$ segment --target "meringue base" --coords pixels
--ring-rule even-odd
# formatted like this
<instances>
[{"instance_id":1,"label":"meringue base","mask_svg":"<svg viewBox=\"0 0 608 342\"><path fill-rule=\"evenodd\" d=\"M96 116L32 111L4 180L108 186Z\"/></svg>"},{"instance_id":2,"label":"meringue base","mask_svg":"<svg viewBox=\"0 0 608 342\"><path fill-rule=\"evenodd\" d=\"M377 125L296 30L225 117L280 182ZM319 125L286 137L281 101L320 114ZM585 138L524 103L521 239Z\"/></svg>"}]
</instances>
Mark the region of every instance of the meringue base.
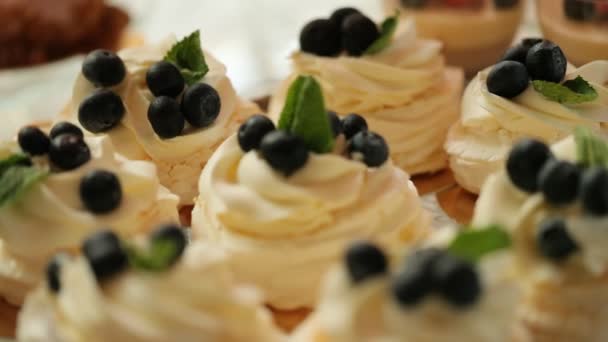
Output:
<instances>
[{"instance_id":1,"label":"meringue base","mask_svg":"<svg viewBox=\"0 0 608 342\"><path fill-rule=\"evenodd\" d=\"M19 308L8 303L0 298L0 338L12 338L15 336L16 322Z\"/></svg>"}]
</instances>

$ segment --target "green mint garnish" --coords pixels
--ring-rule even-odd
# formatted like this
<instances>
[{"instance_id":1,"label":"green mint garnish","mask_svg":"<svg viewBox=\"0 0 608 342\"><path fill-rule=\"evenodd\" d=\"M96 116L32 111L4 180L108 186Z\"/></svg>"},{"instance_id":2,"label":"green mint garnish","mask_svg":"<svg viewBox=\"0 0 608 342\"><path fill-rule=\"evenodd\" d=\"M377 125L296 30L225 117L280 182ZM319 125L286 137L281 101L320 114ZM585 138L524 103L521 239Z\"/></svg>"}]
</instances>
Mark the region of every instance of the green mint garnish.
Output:
<instances>
[{"instance_id":1,"label":"green mint garnish","mask_svg":"<svg viewBox=\"0 0 608 342\"><path fill-rule=\"evenodd\" d=\"M309 149L318 153L324 153L329 152L333 149L334 139L330 123L325 106L320 84L313 77L307 76L299 76L292 84L288 91L286 102L278 123L278 128L289 132L302 138Z\"/></svg>"},{"instance_id":2,"label":"green mint garnish","mask_svg":"<svg viewBox=\"0 0 608 342\"><path fill-rule=\"evenodd\" d=\"M9 168L13 166L21 165L25 165L23 164L29 162L29 158L27 155L23 154L13 154L8 157L4 159L0 160L0 176Z\"/></svg>"},{"instance_id":3,"label":"green mint garnish","mask_svg":"<svg viewBox=\"0 0 608 342\"><path fill-rule=\"evenodd\" d=\"M181 250L174 240L168 239L157 239L151 241L150 246L146 249L141 249L131 245L126 245L125 249L127 253L130 265L135 268L146 271L155 272L163 271L167 269L179 259Z\"/></svg>"},{"instance_id":4,"label":"green mint garnish","mask_svg":"<svg viewBox=\"0 0 608 342\"><path fill-rule=\"evenodd\" d=\"M27 166L25 163L30 159L26 156L21 154L14 154L5 159L0 160L0 208L16 201L34 185L42 180L47 176L48 172L32 166Z\"/></svg>"},{"instance_id":5,"label":"green mint garnish","mask_svg":"<svg viewBox=\"0 0 608 342\"><path fill-rule=\"evenodd\" d=\"M380 52L389 46L398 25L399 14L398 10L394 16L386 18L381 25L380 30L380 35L378 39L369 47L367 49L364 53L370 55L376 54Z\"/></svg>"},{"instance_id":6,"label":"green mint garnish","mask_svg":"<svg viewBox=\"0 0 608 342\"><path fill-rule=\"evenodd\" d=\"M608 167L608 143L600 137L596 135L590 130L587 128L581 127L577 127L574 134L577 152L577 158L580 164L586 167L597 166Z\"/></svg>"},{"instance_id":7,"label":"green mint garnish","mask_svg":"<svg viewBox=\"0 0 608 342\"><path fill-rule=\"evenodd\" d=\"M561 84L539 80L536 80L532 82L534 89L550 100L564 104L578 104L593 101L598 97L597 91L585 80L581 76L577 76L574 80L569 80Z\"/></svg>"},{"instance_id":8,"label":"green mint garnish","mask_svg":"<svg viewBox=\"0 0 608 342\"><path fill-rule=\"evenodd\" d=\"M469 261L474 262L480 260L483 256L502 249L508 248L511 244L511 239L508 233L506 232L498 226L490 226L483 229L473 229L467 228L459 233L449 246L448 251Z\"/></svg>"},{"instance_id":9,"label":"green mint garnish","mask_svg":"<svg viewBox=\"0 0 608 342\"><path fill-rule=\"evenodd\" d=\"M169 50L164 58L165 61L172 63L179 68L187 84L190 85L202 79L206 75L209 70L204 54L201 47L200 36L200 31L197 30L188 36L179 41Z\"/></svg>"}]
</instances>

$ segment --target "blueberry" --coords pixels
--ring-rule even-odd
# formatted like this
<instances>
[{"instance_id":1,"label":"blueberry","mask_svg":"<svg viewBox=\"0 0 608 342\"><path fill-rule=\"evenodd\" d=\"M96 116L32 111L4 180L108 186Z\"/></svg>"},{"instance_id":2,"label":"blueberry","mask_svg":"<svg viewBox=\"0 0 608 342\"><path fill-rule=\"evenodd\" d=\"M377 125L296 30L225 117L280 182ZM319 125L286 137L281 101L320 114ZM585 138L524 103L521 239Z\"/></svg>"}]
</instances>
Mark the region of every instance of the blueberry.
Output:
<instances>
[{"instance_id":1,"label":"blueberry","mask_svg":"<svg viewBox=\"0 0 608 342\"><path fill-rule=\"evenodd\" d=\"M126 74L126 68L121 58L111 51L105 50L95 50L87 55L82 66L82 72L86 79L97 86L105 87L109 87L117 85L122 82Z\"/></svg>"},{"instance_id":2,"label":"blueberry","mask_svg":"<svg viewBox=\"0 0 608 342\"><path fill-rule=\"evenodd\" d=\"M297 136L293 135L281 130L276 130L265 135L261 142L260 147L261 154L271 167L287 176L291 175L306 164L309 156L308 150L303 140Z\"/></svg>"},{"instance_id":3,"label":"blueberry","mask_svg":"<svg viewBox=\"0 0 608 342\"><path fill-rule=\"evenodd\" d=\"M82 130L77 126L69 122L64 121L62 122L56 123L52 128L49 135L51 139L52 139L62 134L71 134L76 135L84 138L84 134Z\"/></svg>"},{"instance_id":4,"label":"blueberry","mask_svg":"<svg viewBox=\"0 0 608 342\"><path fill-rule=\"evenodd\" d=\"M342 123L340 119L336 113L332 111L327 112L329 119L333 135L335 137L342 133Z\"/></svg>"},{"instance_id":5,"label":"blueberry","mask_svg":"<svg viewBox=\"0 0 608 342\"><path fill-rule=\"evenodd\" d=\"M393 295L399 304L405 307L415 306L420 302L435 289L434 265L438 259L442 257L445 253L439 249L431 248L417 251L407 258L403 268L394 281L392 285L392 289Z\"/></svg>"},{"instance_id":6,"label":"blueberry","mask_svg":"<svg viewBox=\"0 0 608 342\"><path fill-rule=\"evenodd\" d=\"M169 139L180 135L185 127L185 120L180 108L179 103L173 98L166 96L161 96L152 100L148 109L148 119L153 129L158 136L164 139Z\"/></svg>"},{"instance_id":7,"label":"blueberry","mask_svg":"<svg viewBox=\"0 0 608 342\"><path fill-rule=\"evenodd\" d=\"M111 172L103 170L95 170L88 173L81 179L80 186L80 197L85 207L91 212L95 214L106 214L116 209L120 205L122 198L122 189L121 184L117 176Z\"/></svg>"},{"instance_id":8,"label":"blueberry","mask_svg":"<svg viewBox=\"0 0 608 342\"><path fill-rule=\"evenodd\" d=\"M335 25L330 19L316 19L307 24L302 30L300 34L300 47L302 51L316 55L328 57L337 55L342 51L340 26Z\"/></svg>"},{"instance_id":9,"label":"blueberry","mask_svg":"<svg viewBox=\"0 0 608 342\"><path fill-rule=\"evenodd\" d=\"M348 144L348 152L352 159L363 161L368 167L378 167L384 164L389 159L389 149L387 144L383 137L373 132L364 131L356 134Z\"/></svg>"},{"instance_id":10,"label":"blueberry","mask_svg":"<svg viewBox=\"0 0 608 342\"><path fill-rule=\"evenodd\" d=\"M566 161L550 160L544 165L539 174L538 185L548 203L555 205L563 205L571 203L577 198L581 172L578 166L572 163Z\"/></svg>"},{"instance_id":11,"label":"blueberry","mask_svg":"<svg viewBox=\"0 0 608 342\"><path fill-rule=\"evenodd\" d=\"M52 164L56 167L63 170L73 170L88 162L91 158L91 154L88 146L81 136L70 134L62 134L52 139L51 142L49 152L49 158Z\"/></svg>"},{"instance_id":12,"label":"blueberry","mask_svg":"<svg viewBox=\"0 0 608 342\"><path fill-rule=\"evenodd\" d=\"M60 278L61 266L62 262L68 257L65 253L61 253L52 257L52 258L47 265L45 271L47 288L53 293L58 293L61 289L61 283Z\"/></svg>"},{"instance_id":13,"label":"blueberry","mask_svg":"<svg viewBox=\"0 0 608 342\"><path fill-rule=\"evenodd\" d=\"M39 155L43 155L48 153L50 145L50 139L43 131L38 128L34 126L25 126L19 130L18 135L18 143L22 150L26 153L34 156Z\"/></svg>"},{"instance_id":14,"label":"blueberry","mask_svg":"<svg viewBox=\"0 0 608 342\"><path fill-rule=\"evenodd\" d=\"M358 10L352 7L346 7L338 9L332 13L330 17L330 21L332 21L336 27L341 28L345 19L350 15L355 14L360 14L362 13Z\"/></svg>"},{"instance_id":15,"label":"blueberry","mask_svg":"<svg viewBox=\"0 0 608 342\"><path fill-rule=\"evenodd\" d=\"M98 89L83 100L78 109L78 118L81 125L87 130L94 133L104 132L112 128L118 124L124 116L125 108L121 98L112 91L105 89Z\"/></svg>"},{"instance_id":16,"label":"blueberry","mask_svg":"<svg viewBox=\"0 0 608 342\"><path fill-rule=\"evenodd\" d=\"M537 140L531 139L524 139L515 144L508 157L506 164L506 168L509 176L514 185L523 191L531 193L538 191L538 175L546 162L553 158L552 153L546 144Z\"/></svg>"},{"instance_id":17,"label":"blueberry","mask_svg":"<svg viewBox=\"0 0 608 342\"><path fill-rule=\"evenodd\" d=\"M566 58L561 48L551 41L545 40L544 41L533 46L528 52L526 59L526 65L530 78L534 80L541 80L558 83L563 80L566 72L567 64Z\"/></svg>"},{"instance_id":18,"label":"blueberry","mask_svg":"<svg viewBox=\"0 0 608 342\"><path fill-rule=\"evenodd\" d=\"M438 291L446 301L456 307L466 307L475 304L479 298L482 290L481 283L477 272L472 264L457 257L449 254L446 254L435 262L434 269L434 275Z\"/></svg>"},{"instance_id":19,"label":"blueberry","mask_svg":"<svg viewBox=\"0 0 608 342\"><path fill-rule=\"evenodd\" d=\"M350 56L360 56L379 38L380 34L378 27L371 19L361 14L356 13L350 15L344 19L342 27L342 46Z\"/></svg>"},{"instance_id":20,"label":"blueberry","mask_svg":"<svg viewBox=\"0 0 608 342\"><path fill-rule=\"evenodd\" d=\"M342 125L342 130L346 138L346 139L350 139L359 132L366 131L368 127L366 120L361 116L357 114L350 114L342 119L341 127Z\"/></svg>"},{"instance_id":21,"label":"blueberry","mask_svg":"<svg viewBox=\"0 0 608 342\"><path fill-rule=\"evenodd\" d=\"M581 182L580 191L580 196L584 210L588 213L595 216L604 216L608 215L608 170L601 167L593 167L584 171Z\"/></svg>"},{"instance_id":22,"label":"blueberry","mask_svg":"<svg viewBox=\"0 0 608 342\"><path fill-rule=\"evenodd\" d=\"M566 225L564 221L560 219L552 218L541 223L536 238L539 250L547 258L557 261L563 260L573 253L578 249L576 243L572 240L567 231Z\"/></svg>"},{"instance_id":23,"label":"blueberry","mask_svg":"<svg viewBox=\"0 0 608 342\"><path fill-rule=\"evenodd\" d=\"M275 125L268 117L258 114L247 119L240 127L238 131L238 141L241 148L244 152L247 152L254 149L258 149L264 136L270 132L275 130Z\"/></svg>"},{"instance_id":24,"label":"blueberry","mask_svg":"<svg viewBox=\"0 0 608 342\"><path fill-rule=\"evenodd\" d=\"M516 6L519 2L519 0L494 0L494 4L497 9L503 9L510 8Z\"/></svg>"},{"instance_id":25,"label":"blueberry","mask_svg":"<svg viewBox=\"0 0 608 342\"><path fill-rule=\"evenodd\" d=\"M92 235L85 240L82 247L82 252L88 261L93 272L98 280L106 279L116 275L128 267L128 259L119 239L116 234L108 230L102 230Z\"/></svg>"},{"instance_id":26,"label":"blueberry","mask_svg":"<svg viewBox=\"0 0 608 342\"><path fill-rule=\"evenodd\" d=\"M401 0L401 5L406 8L421 8L426 6L429 1L430 0Z\"/></svg>"},{"instance_id":27,"label":"blueberry","mask_svg":"<svg viewBox=\"0 0 608 342\"><path fill-rule=\"evenodd\" d=\"M579 21L587 21L593 19L596 13L596 5L593 1L571 0L566 0L562 2L565 14L568 18Z\"/></svg>"},{"instance_id":28,"label":"blueberry","mask_svg":"<svg viewBox=\"0 0 608 342\"><path fill-rule=\"evenodd\" d=\"M366 242L358 242L353 244L346 250L345 261L348 272L353 283L360 283L371 278L387 273L388 265L387 258L381 249L370 243Z\"/></svg>"},{"instance_id":29,"label":"blueberry","mask_svg":"<svg viewBox=\"0 0 608 342\"><path fill-rule=\"evenodd\" d=\"M154 96L163 96L176 97L181 94L185 85L185 81L179 69L170 62L162 61L151 66L146 73L146 82L148 87Z\"/></svg>"},{"instance_id":30,"label":"blueberry","mask_svg":"<svg viewBox=\"0 0 608 342\"><path fill-rule=\"evenodd\" d=\"M182 255L186 247L187 243L187 238L184 231L180 226L172 224L166 224L161 226L153 232L151 237L152 243L160 241L170 241L175 247L175 251L170 260L168 260L168 264L171 265L178 261Z\"/></svg>"},{"instance_id":31,"label":"blueberry","mask_svg":"<svg viewBox=\"0 0 608 342\"><path fill-rule=\"evenodd\" d=\"M523 39L520 43L508 49L501 59L501 61L507 61L507 60L519 62L525 65L528 52L531 47L543 41L543 39L539 38L526 38L528 39Z\"/></svg>"},{"instance_id":32,"label":"blueberry","mask_svg":"<svg viewBox=\"0 0 608 342\"><path fill-rule=\"evenodd\" d=\"M199 127L206 127L212 124L220 113L221 105L221 100L217 91L210 85L203 83L198 83L187 88L182 99L182 111L186 119L192 126Z\"/></svg>"},{"instance_id":33,"label":"blueberry","mask_svg":"<svg viewBox=\"0 0 608 342\"><path fill-rule=\"evenodd\" d=\"M486 81L488 90L491 93L506 98L513 98L524 92L529 87L529 76L525 65L521 63L513 61L502 61L495 65L489 73Z\"/></svg>"}]
</instances>

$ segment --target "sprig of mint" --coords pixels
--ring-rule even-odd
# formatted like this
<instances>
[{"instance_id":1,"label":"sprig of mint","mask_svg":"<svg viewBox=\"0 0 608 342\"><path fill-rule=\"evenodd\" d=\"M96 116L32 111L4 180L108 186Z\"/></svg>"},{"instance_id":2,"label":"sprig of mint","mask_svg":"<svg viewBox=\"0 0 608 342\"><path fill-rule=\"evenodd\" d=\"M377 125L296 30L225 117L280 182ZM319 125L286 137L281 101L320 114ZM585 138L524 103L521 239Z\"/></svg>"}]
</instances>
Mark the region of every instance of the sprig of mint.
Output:
<instances>
[{"instance_id":1,"label":"sprig of mint","mask_svg":"<svg viewBox=\"0 0 608 342\"><path fill-rule=\"evenodd\" d=\"M334 143L334 139L330 123L325 106L320 84L313 77L307 76L299 76L292 84L288 91L285 105L279 119L278 128L289 132L302 138L309 149L318 153L324 153L329 152L333 149Z\"/></svg>"},{"instance_id":2,"label":"sprig of mint","mask_svg":"<svg viewBox=\"0 0 608 342\"><path fill-rule=\"evenodd\" d=\"M380 52L389 46L398 25L399 13L398 10L393 16L388 18L384 20L380 27L380 35L378 39L373 42L371 46L367 48L364 54L372 55L376 54Z\"/></svg>"},{"instance_id":3,"label":"sprig of mint","mask_svg":"<svg viewBox=\"0 0 608 342\"><path fill-rule=\"evenodd\" d=\"M150 242L150 246L145 249L138 248L132 245L125 245L125 249L131 266L137 269L154 272L164 271L176 262L181 255L181 250L174 240L168 239L155 239Z\"/></svg>"},{"instance_id":4,"label":"sprig of mint","mask_svg":"<svg viewBox=\"0 0 608 342\"><path fill-rule=\"evenodd\" d=\"M481 259L483 256L502 249L508 248L511 244L511 239L508 233L498 226L490 226L483 229L478 229L466 228L460 232L448 247L448 251L471 262L475 262Z\"/></svg>"},{"instance_id":5,"label":"sprig of mint","mask_svg":"<svg viewBox=\"0 0 608 342\"><path fill-rule=\"evenodd\" d=\"M586 167L597 166L608 167L608 142L593 133L590 129L583 127L577 127L575 130L574 136L576 144L577 156L579 163Z\"/></svg>"},{"instance_id":6,"label":"sprig of mint","mask_svg":"<svg viewBox=\"0 0 608 342\"><path fill-rule=\"evenodd\" d=\"M9 168L13 166L21 165L24 166L28 166L24 164L26 164L30 162L30 160L28 156L24 154L13 154L4 159L0 160L0 176Z\"/></svg>"},{"instance_id":7,"label":"sprig of mint","mask_svg":"<svg viewBox=\"0 0 608 342\"><path fill-rule=\"evenodd\" d=\"M532 83L535 90L550 100L564 104L579 104L595 100L598 96L597 92L590 83L585 80L580 76L578 76L573 80L568 80L562 84L539 80L534 80Z\"/></svg>"},{"instance_id":8,"label":"sprig of mint","mask_svg":"<svg viewBox=\"0 0 608 342\"><path fill-rule=\"evenodd\" d=\"M48 172L33 166L26 165L29 160L27 156L20 154L14 154L0 161L0 208L16 201L34 185L44 179L48 174Z\"/></svg>"},{"instance_id":9,"label":"sprig of mint","mask_svg":"<svg viewBox=\"0 0 608 342\"><path fill-rule=\"evenodd\" d=\"M173 46L167 53L164 58L164 60L177 66L182 74L186 83L190 85L197 82L205 76L209 70L204 54L201 47L200 36L200 31L197 30L176 43Z\"/></svg>"}]
</instances>

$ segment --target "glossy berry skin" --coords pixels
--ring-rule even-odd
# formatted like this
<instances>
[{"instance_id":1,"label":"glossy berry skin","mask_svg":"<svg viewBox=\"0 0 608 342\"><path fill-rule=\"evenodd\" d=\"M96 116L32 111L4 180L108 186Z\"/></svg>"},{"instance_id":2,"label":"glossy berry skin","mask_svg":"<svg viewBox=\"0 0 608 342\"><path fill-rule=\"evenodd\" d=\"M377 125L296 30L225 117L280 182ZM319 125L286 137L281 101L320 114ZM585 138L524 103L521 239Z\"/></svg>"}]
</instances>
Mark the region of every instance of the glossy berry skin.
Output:
<instances>
[{"instance_id":1,"label":"glossy berry skin","mask_svg":"<svg viewBox=\"0 0 608 342\"><path fill-rule=\"evenodd\" d=\"M18 135L18 142L21 149L26 153L33 156L43 155L48 153L50 145L50 139L43 131L38 128L34 126L25 126L19 130Z\"/></svg>"},{"instance_id":2,"label":"glossy berry skin","mask_svg":"<svg viewBox=\"0 0 608 342\"><path fill-rule=\"evenodd\" d=\"M581 182L580 189L580 198L585 212L594 216L604 216L608 215L608 170L601 167L593 167L584 171Z\"/></svg>"},{"instance_id":3,"label":"glossy berry skin","mask_svg":"<svg viewBox=\"0 0 608 342\"><path fill-rule=\"evenodd\" d=\"M502 97L510 99L519 95L525 91L529 85L529 76L525 65L521 63L513 61L502 61L494 66L488 75L486 83L489 92Z\"/></svg>"},{"instance_id":4,"label":"glossy berry skin","mask_svg":"<svg viewBox=\"0 0 608 342\"><path fill-rule=\"evenodd\" d=\"M60 279L61 265L62 261L67 258L67 255L61 253L56 255L51 259L47 265L45 270L46 278L46 282L48 290L53 293L59 293L61 289L61 283Z\"/></svg>"},{"instance_id":5,"label":"glossy berry skin","mask_svg":"<svg viewBox=\"0 0 608 342\"><path fill-rule=\"evenodd\" d=\"M62 134L51 140L49 152L49 158L54 167L63 170L73 170L88 162L91 158L91 154L88 146L82 137L71 134Z\"/></svg>"},{"instance_id":6,"label":"glossy berry skin","mask_svg":"<svg viewBox=\"0 0 608 342\"><path fill-rule=\"evenodd\" d=\"M161 96L176 97L181 94L185 86L185 81L179 69L171 63L166 61L161 61L151 66L146 73L146 82L148 87L154 96L158 97Z\"/></svg>"},{"instance_id":7,"label":"glossy berry skin","mask_svg":"<svg viewBox=\"0 0 608 342\"><path fill-rule=\"evenodd\" d=\"M169 264L173 264L179 260L183 253L186 247L188 241L184 231L180 226L173 224L166 224L161 226L152 233L151 237L152 243L159 240L166 241L171 241L176 248L175 253L170 260Z\"/></svg>"},{"instance_id":8,"label":"glossy berry skin","mask_svg":"<svg viewBox=\"0 0 608 342\"><path fill-rule=\"evenodd\" d=\"M262 140L265 135L275 130L275 125L268 117L258 114L247 119L239 128L237 136L240 147L245 152L259 148Z\"/></svg>"},{"instance_id":9,"label":"glossy berry skin","mask_svg":"<svg viewBox=\"0 0 608 342\"><path fill-rule=\"evenodd\" d=\"M353 283L357 284L374 277L385 274L387 272L388 266L387 258L381 249L370 243L366 242L358 242L351 245L347 250L345 258L346 267Z\"/></svg>"},{"instance_id":10,"label":"glossy berry skin","mask_svg":"<svg viewBox=\"0 0 608 342\"><path fill-rule=\"evenodd\" d=\"M511 8L515 6L519 3L520 0L494 0L494 4L497 9L506 9Z\"/></svg>"},{"instance_id":11,"label":"glossy berry skin","mask_svg":"<svg viewBox=\"0 0 608 342\"><path fill-rule=\"evenodd\" d=\"M119 239L116 234L108 230L102 230L92 235L85 240L82 246L82 252L88 261L98 281L107 279L118 274L128 267L128 259Z\"/></svg>"},{"instance_id":12,"label":"glossy berry skin","mask_svg":"<svg viewBox=\"0 0 608 342\"><path fill-rule=\"evenodd\" d=\"M187 88L183 96L181 108L186 120L194 127L206 127L212 124L220 113L221 107L221 100L217 91L210 85L203 83L198 83Z\"/></svg>"},{"instance_id":13,"label":"glossy berry skin","mask_svg":"<svg viewBox=\"0 0 608 342\"><path fill-rule=\"evenodd\" d=\"M126 76L126 68L121 58L113 52L106 50L95 50L87 55L82 66L82 72L86 79L96 86L101 87L111 87L120 84Z\"/></svg>"},{"instance_id":14,"label":"glossy berry skin","mask_svg":"<svg viewBox=\"0 0 608 342\"><path fill-rule=\"evenodd\" d=\"M84 137L84 134L82 130L77 126L69 122L65 121L57 123L53 126L51 130L49 135L51 139L52 139L62 134L72 134L77 136Z\"/></svg>"},{"instance_id":15,"label":"glossy berry skin","mask_svg":"<svg viewBox=\"0 0 608 342\"><path fill-rule=\"evenodd\" d=\"M95 214L106 214L118 208L122 200L123 194L121 184L117 176L111 172L103 170L94 170L85 175L81 180L80 185L80 197L86 209Z\"/></svg>"},{"instance_id":16,"label":"glossy berry skin","mask_svg":"<svg viewBox=\"0 0 608 342\"><path fill-rule=\"evenodd\" d=\"M508 49L501 59L501 61L507 61L507 60L519 62L525 65L526 61L527 55L531 47L543 41L543 39L539 38L526 38L528 39L523 39L520 43Z\"/></svg>"},{"instance_id":17,"label":"glossy berry skin","mask_svg":"<svg viewBox=\"0 0 608 342\"><path fill-rule=\"evenodd\" d=\"M567 17L573 20L580 21L585 21L593 19L596 14L596 5L593 1L570 0L563 0L564 12Z\"/></svg>"},{"instance_id":18,"label":"glossy berry skin","mask_svg":"<svg viewBox=\"0 0 608 342\"><path fill-rule=\"evenodd\" d=\"M541 170L548 161L553 158L552 153L546 144L537 140L531 139L524 139L515 144L510 153L507 160L506 165L507 172L513 184L521 190L530 193L538 191L538 177Z\"/></svg>"},{"instance_id":19,"label":"glossy berry skin","mask_svg":"<svg viewBox=\"0 0 608 342\"><path fill-rule=\"evenodd\" d=\"M361 12L355 8L351 7L346 7L335 10L330 17L330 21L332 21L337 28L341 28L345 19L349 16L353 14L361 14Z\"/></svg>"},{"instance_id":20,"label":"glossy berry skin","mask_svg":"<svg viewBox=\"0 0 608 342\"><path fill-rule=\"evenodd\" d=\"M540 225L536 238L538 247L541 254L550 259L555 261L559 261L563 260L578 250L577 246L568 233L564 220L552 218L545 221Z\"/></svg>"},{"instance_id":21,"label":"glossy berry skin","mask_svg":"<svg viewBox=\"0 0 608 342\"><path fill-rule=\"evenodd\" d=\"M307 24L302 30L299 37L300 43L300 49L304 52L320 56L329 57L338 55L342 51L340 26L338 26L332 21L328 19L316 19Z\"/></svg>"},{"instance_id":22,"label":"glossy berry skin","mask_svg":"<svg viewBox=\"0 0 608 342\"><path fill-rule=\"evenodd\" d=\"M361 160L369 167L378 167L384 164L389 159L389 148L383 137L373 132L364 131L356 134L348 144L348 150L350 157L356 160Z\"/></svg>"},{"instance_id":23,"label":"glossy berry skin","mask_svg":"<svg viewBox=\"0 0 608 342\"><path fill-rule=\"evenodd\" d=\"M434 275L437 286L437 290L448 303L460 308L468 307L476 303L482 293L481 281L477 272L472 264L450 254L446 254L435 262Z\"/></svg>"},{"instance_id":24,"label":"glossy berry skin","mask_svg":"<svg viewBox=\"0 0 608 342\"><path fill-rule=\"evenodd\" d=\"M434 267L437 260L444 256L444 252L438 249L432 248L417 251L408 257L403 268L394 281L392 285L392 291L393 295L399 304L404 307L411 307L418 304L428 295L432 293L435 289L436 284L434 272Z\"/></svg>"},{"instance_id":25,"label":"glossy berry skin","mask_svg":"<svg viewBox=\"0 0 608 342\"><path fill-rule=\"evenodd\" d=\"M83 100L78 109L78 118L81 125L87 130L93 133L99 133L107 131L116 126L123 118L125 111L124 105L120 96L109 90L105 89L98 89Z\"/></svg>"},{"instance_id":26,"label":"glossy berry skin","mask_svg":"<svg viewBox=\"0 0 608 342\"><path fill-rule=\"evenodd\" d=\"M341 123L342 131L347 139L351 139L356 134L363 131L367 131L368 127L366 120L361 116L357 114L350 114L343 118Z\"/></svg>"},{"instance_id":27,"label":"glossy berry skin","mask_svg":"<svg viewBox=\"0 0 608 342\"><path fill-rule=\"evenodd\" d=\"M300 138L281 130L276 130L265 135L260 144L260 151L263 157L272 168L286 176L290 176L305 165L309 157L309 153L304 141Z\"/></svg>"},{"instance_id":28,"label":"glossy berry skin","mask_svg":"<svg viewBox=\"0 0 608 342\"><path fill-rule=\"evenodd\" d=\"M401 0L400 2L403 7L408 8L421 8L425 7L428 3L429 0Z\"/></svg>"},{"instance_id":29,"label":"glossy berry skin","mask_svg":"<svg viewBox=\"0 0 608 342\"><path fill-rule=\"evenodd\" d=\"M182 132L185 126L185 120L180 108L179 103L173 98L166 96L161 96L154 99L150 104L147 115L150 123L154 131L160 138L167 139L173 138L179 136Z\"/></svg>"},{"instance_id":30,"label":"glossy berry skin","mask_svg":"<svg viewBox=\"0 0 608 342\"><path fill-rule=\"evenodd\" d=\"M577 197L581 174L579 167L572 163L566 161L548 160L540 171L538 182L540 191L542 192L547 202L553 205L565 205L573 202Z\"/></svg>"},{"instance_id":31,"label":"glossy berry skin","mask_svg":"<svg viewBox=\"0 0 608 342\"><path fill-rule=\"evenodd\" d=\"M332 131L334 137L336 137L342 133L342 123L339 117L336 113L332 111L327 112L331 127Z\"/></svg>"},{"instance_id":32,"label":"glossy berry skin","mask_svg":"<svg viewBox=\"0 0 608 342\"><path fill-rule=\"evenodd\" d=\"M360 56L379 38L380 34L378 27L371 19L361 14L351 14L343 20L342 31L342 48L351 56Z\"/></svg>"},{"instance_id":33,"label":"glossy berry skin","mask_svg":"<svg viewBox=\"0 0 608 342\"><path fill-rule=\"evenodd\" d=\"M566 72L567 62L565 55L560 47L548 40L544 40L544 41L531 47L526 58L526 65L529 75L532 80L541 80L558 83L563 80Z\"/></svg>"}]
</instances>

